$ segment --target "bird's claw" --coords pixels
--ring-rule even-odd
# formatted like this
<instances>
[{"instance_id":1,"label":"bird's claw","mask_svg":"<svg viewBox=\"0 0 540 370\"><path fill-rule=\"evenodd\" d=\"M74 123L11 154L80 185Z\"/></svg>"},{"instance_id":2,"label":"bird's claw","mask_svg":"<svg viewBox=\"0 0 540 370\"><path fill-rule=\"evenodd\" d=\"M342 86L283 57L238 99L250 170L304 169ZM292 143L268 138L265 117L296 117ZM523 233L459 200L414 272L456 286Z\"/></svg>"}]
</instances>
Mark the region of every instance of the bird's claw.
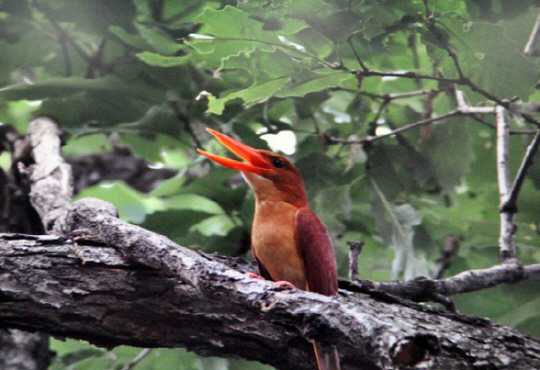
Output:
<instances>
[{"instance_id":1,"label":"bird's claw","mask_svg":"<svg viewBox=\"0 0 540 370\"><path fill-rule=\"evenodd\" d=\"M286 289L293 289L297 288L290 282L286 281L278 281L274 282L274 288L281 289L279 290Z\"/></svg>"},{"instance_id":2,"label":"bird's claw","mask_svg":"<svg viewBox=\"0 0 540 370\"><path fill-rule=\"evenodd\" d=\"M254 273L248 272L249 273L245 273L245 276L256 279L265 280L266 280L265 278L259 275Z\"/></svg>"}]
</instances>

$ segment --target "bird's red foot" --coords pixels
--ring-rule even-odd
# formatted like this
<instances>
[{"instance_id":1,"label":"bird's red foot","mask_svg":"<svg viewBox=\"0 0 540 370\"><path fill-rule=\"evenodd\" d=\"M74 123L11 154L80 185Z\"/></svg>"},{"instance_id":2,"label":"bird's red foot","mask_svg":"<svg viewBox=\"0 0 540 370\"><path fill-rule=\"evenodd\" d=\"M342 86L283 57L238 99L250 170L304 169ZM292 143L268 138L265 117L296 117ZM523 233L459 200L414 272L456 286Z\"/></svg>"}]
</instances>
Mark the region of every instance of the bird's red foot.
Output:
<instances>
[{"instance_id":1,"label":"bird's red foot","mask_svg":"<svg viewBox=\"0 0 540 370\"><path fill-rule=\"evenodd\" d=\"M287 289L296 288L291 282L285 281L277 281L275 282L274 283L274 288Z\"/></svg>"},{"instance_id":2,"label":"bird's red foot","mask_svg":"<svg viewBox=\"0 0 540 370\"><path fill-rule=\"evenodd\" d=\"M248 272L249 273L245 273L245 276L256 279L266 280L265 278L259 275L254 273Z\"/></svg>"}]
</instances>

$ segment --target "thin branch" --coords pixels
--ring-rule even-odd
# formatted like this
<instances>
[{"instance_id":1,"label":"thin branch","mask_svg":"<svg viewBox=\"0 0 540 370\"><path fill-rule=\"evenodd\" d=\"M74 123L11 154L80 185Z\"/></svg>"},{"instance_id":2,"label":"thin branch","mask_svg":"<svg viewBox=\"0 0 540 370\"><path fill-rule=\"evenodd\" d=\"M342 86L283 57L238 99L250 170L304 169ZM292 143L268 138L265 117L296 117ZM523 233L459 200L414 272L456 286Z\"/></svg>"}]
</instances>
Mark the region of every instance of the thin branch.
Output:
<instances>
[{"instance_id":1,"label":"thin branch","mask_svg":"<svg viewBox=\"0 0 540 370\"><path fill-rule=\"evenodd\" d=\"M534 25L528 40L526 44L523 52L525 56L530 57L533 55L534 47L540 34L540 10L539 12Z\"/></svg>"},{"instance_id":2,"label":"thin branch","mask_svg":"<svg viewBox=\"0 0 540 370\"><path fill-rule=\"evenodd\" d=\"M509 259L504 263L485 269L468 270L448 278L439 280L422 277L407 280L379 282L363 281L359 281L360 285L365 288L379 290L397 296L413 300L419 302L438 301L437 295L446 297L459 294L479 291L503 284L509 284L527 280L540 280L540 264L536 264L523 266L514 259Z\"/></svg>"},{"instance_id":3,"label":"thin branch","mask_svg":"<svg viewBox=\"0 0 540 370\"><path fill-rule=\"evenodd\" d=\"M454 259L457 255L459 248L460 243L458 238L454 235L447 235L446 242L442 257L438 262L437 266L437 270L434 275L434 279L439 279L443 276L446 271L450 266Z\"/></svg>"},{"instance_id":4,"label":"thin branch","mask_svg":"<svg viewBox=\"0 0 540 370\"><path fill-rule=\"evenodd\" d=\"M121 370L131 370L150 354L152 350L153 349L148 349L143 349L140 353L125 365Z\"/></svg>"},{"instance_id":5,"label":"thin branch","mask_svg":"<svg viewBox=\"0 0 540 370\"><path fill-rule=\"evenodd\" d=\"M390 101L405 98L415 97L418 96L431 94L440 90L432 89L425 89L402 93L377 94L362 91L358 92L355 90L353 91L352 89L349 91L353 92L373 98L373 99L390 100Z\"/></svg>"},{"instance_id":6,"label":"thin branch","mask_svg":"<svg viewBox=\"0 0 540 370\"><path fill-rule=\"evenodd\" d=\"M356 140L349 140L331 137L326 137L326 143L330 145L335 144L362 144L371 143L389 136L395 135L413 128L427 124L448 119L448 118L462 114L460 110L454 110L439 116L417 121L407 125L401 127L384 134L376 136L371 136L364 139Z\"/></svg>"},{"instance_id":7,"label":"thin branch","mask_svg":"<svg viewBox=\"0 0 540 370\"><path fill-rule=\"evenodd\" d=\"M509 153L509 126L505 110L502 106L496 106L497 130L497 168L499 192L501 199L505 197L509 193L510 185Z\"/></svg>"},{"instance_id":8,"label":"thin branch","mask_svg":"<svg viewBox=\"0 0 540 370\"><path fill-rule=\"evenodd\" d=\"M501 209L510 193L511 180L510 180L509 157L509 125L505 108L501 106L496 106L497 130L497 172L499 191ZM517 228L515 221L516 209L505 209L500 211L500 230L499 241L500 259L503 261L516 256L515 235Z\"/></svg>"},{"instance_id":9,"label":"thin branch","mask_svg":"<svg viewBox=\"0 0 540 370\"><path fill-rule=\"evenodd\" d=\"M470 117L481 124L494 130L496 130L496 125L492 123L487 121L476 114L470 114L469 117ZM532 135L536 134L537 130L519 129L511 129L509 132L510 135Z\"/></svg>"},{"instance_id":10,"label":"thin branch","mask_svg":"<svg viewBox=\"0 0 540 370\"><path fill-rule=\"evenodd\" d=\"M454 83L459 84L464 82L459 79L448 78L437 76L427 75L409 71L405 72L387 72L370 70L368 71L357 71L356 74L365 77L377 76L380 77L394 77L398 78L419 79L425 79L429 80L442 81L450 83Z\"/></svg>"},{"instance_id":11,"label":"thin branch","mask_svg":"<svg viewBox=\"0 0 540 370\"><path fill-rule=\"evenodd\" d=\"M359 64L363 72L368 72L369 70L365 64L363 62L358 52L354 46L352 40L353 35L354 37L354 33L347 38L347 42L349 45L355 56L357 61Z\"/></svg>"},{"instance_id":12,"label":"thin branch","mask_svg":"<svg viewBox=\"0 0 540 370\"><path fill-rule=\"evenodd\" d=\"M533 163L533 159L537 152L540 142L540 130L537 130L535 135L528 147L510 191L502 202L500 209L501 212L516 211L517 209L517 199L527 172L530 167Z\"/></svg>"},{"instance_id":13,"label":"thin branch","mask_svg":"<svg viewBox=\"0 0 540 370\"><path fill-rule=\"evenodd\" d=\"M457 72L460 80L465 81L470 81L465 76L462 70L460 65L459 60L456 54L448 44L444 44L444 48L447 52L453 62Z\"/></svg>"},{"instance_id":14,"label":"thin branch","mask_svg":"<svg viewBox=\"0 0 540 370\"><path fill-rule=\"evenodd\" d=\"M456 87L454 90L456 101L459 109L465 114L496 114L496 107L472 107L467 103L465 95L462 90L460 90Z\"/></svg>"},{"instance_id":15,"label":"thin branch","mask_svg":"<svg viewBox=\"0 0 540 370\"><path fill-rule=\"evenodd\" d=\"M358 280L359 277L358 258L364 246L364 242L347 242L349 249L349 280L353 281Z\"/></svg>"}]
</instances>

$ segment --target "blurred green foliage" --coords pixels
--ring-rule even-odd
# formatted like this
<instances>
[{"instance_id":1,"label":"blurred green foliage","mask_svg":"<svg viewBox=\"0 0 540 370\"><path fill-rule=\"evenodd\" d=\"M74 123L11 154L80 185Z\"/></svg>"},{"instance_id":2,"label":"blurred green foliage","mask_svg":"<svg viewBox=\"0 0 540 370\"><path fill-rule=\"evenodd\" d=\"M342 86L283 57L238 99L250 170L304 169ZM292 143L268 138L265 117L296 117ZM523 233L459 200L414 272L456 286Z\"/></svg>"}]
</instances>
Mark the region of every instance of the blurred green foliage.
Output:
<instances>
[{"instance_id":1,"label":"blurred green foliage","mask_svg":"<svg viewBox=\"0 0 540 370\"><path fill-rule=\"evenodd\" d=\"M49 114L58 120L66 134L65 156L73 156L109 150L113 132L138 155L152 163L180 169L180 173L149 194L141 194L122 183L108 182L83 191L78 197L95 196L115 203L124 219L166 235L188 247L227 254L244 252L249 236L254 199L247 187L235 178L235 172L215 166L194 152L199 145L215 153L227 153L203 129L210 126L259 148L289 151L303 174L312 206L327 225L336 246L340 274L346 276L347 240L363 240L366 244L360 258L361 278L380 280L432 274L448 235L458 236L461 251L446 275L497 264L498 210L494 129L463 115L394 135L365 146L354 144L330 144L328 137L353 141L393 130L431 115L444 115L458 106L450 87L435 80L376 76L359 78L360 60L372 71L406 72L455 78L460 77L448 49L457 55L463 74L475 84L499 99L515 99L516 108L533 106L537 100L538 56L525 57L521 54L538 13L536 1L479 1L427 0L423 1L265 0L236 1L170 0L0 0L0 122L12 124L23 133L32 114ZM540 337L540 288L531 282L458 296L456 300L461 312L484 316ZM517 239L519 256L524 263L539 262L540 167L534 166L520 196ZM78 342L53 342L58 357L52 369L119 369L140 350L121 347L109 353ZM181 350L156 350L137 367L141 369L260 369L262 365L201 360ZM512 135L510 161L514 174L531 136ZM485 96L461 86L470 104L491 104ZM289 142L273 134L292 131L296 140ZM436 90L432 95L421 93L394 99L389 95ZM516 115L511 123L513 129L528 128ZM10 158L0 155L0 165L7 168ZM493 116L484 116L486 122L494 124Z\"/></svg>"}]
</instances>

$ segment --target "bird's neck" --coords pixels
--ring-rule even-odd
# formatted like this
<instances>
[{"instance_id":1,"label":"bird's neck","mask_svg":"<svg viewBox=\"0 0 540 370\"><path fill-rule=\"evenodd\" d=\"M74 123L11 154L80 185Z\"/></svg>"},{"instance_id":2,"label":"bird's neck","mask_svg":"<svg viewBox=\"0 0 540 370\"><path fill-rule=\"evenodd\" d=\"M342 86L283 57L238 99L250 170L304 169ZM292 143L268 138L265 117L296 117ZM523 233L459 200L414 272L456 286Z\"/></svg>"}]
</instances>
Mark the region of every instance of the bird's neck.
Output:
<instances>
[{"instance_id":1,"label":"bird's neck","mask_svg":"<svg viewBox=\"0 0 540 370\"><path fill-rule=\"evenodd\" d=\"M292 183L285 182L276 184L276 183L261 176L247 172L242 172L242 174L254 192L258 203L267 202L284 202L289 203L298 208L300 208L308 206L307 198L302 180Z\"/></svg>"}]
</instances>

